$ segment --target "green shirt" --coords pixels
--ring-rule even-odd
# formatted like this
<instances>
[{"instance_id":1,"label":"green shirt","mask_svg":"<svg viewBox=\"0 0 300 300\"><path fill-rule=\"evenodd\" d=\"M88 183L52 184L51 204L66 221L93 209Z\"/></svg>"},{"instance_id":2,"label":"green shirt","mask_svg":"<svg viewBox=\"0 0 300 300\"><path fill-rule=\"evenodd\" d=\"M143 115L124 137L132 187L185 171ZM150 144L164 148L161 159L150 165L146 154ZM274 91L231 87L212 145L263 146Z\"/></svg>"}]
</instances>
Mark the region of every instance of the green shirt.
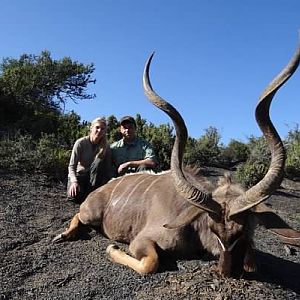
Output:
<instances>
[{"instance_id":1,"label":"green shirt","mask_svg":"<svg viewBox=\"0 0 300 300\"><path fill-rule=\"evenodd\" d=\"M128 144L124 144L124 143L123 139L113 143L110 147L111 149L112 161L113 167L117 168L122 164L129 161L148 159L153 159L151 160L157 161L154 151L152 147L148 142L143 139L137 137L132 143Z\"/></svg>"}]
</instances>

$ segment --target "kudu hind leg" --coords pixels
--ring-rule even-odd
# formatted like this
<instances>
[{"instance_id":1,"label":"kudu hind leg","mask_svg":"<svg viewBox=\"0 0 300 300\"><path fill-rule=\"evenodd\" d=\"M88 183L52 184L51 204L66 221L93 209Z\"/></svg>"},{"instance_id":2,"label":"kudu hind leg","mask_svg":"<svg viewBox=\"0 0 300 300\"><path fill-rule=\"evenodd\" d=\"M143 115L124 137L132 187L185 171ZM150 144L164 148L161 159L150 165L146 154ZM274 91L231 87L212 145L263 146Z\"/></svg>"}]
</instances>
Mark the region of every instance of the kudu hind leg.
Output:
<instances>
[{"instance_id":1,"label":"kudu hind leg","mask_svg":"<svg viewBox=\"0 0 300 300\"><path fill-rule=\"evenodd\" d=\"M73 218L69 226L64 232L56 236L52 241L53 242L58 242L71 239L72 238L75 236L79 229L81 222L79 218L79 213L77 213Z\"/></svg>"},{"instance_id":2,"label":"kudu hind leg","mask_svg":"<svg viewBox=\"0 0 300 300\"><path fill-rule=\"evenodd\" d=\"M158 257L154 242L150 240L144 241L141 244L134 241L131 243L129 248L134 257L127 254L114 245L109 245L106 250L107 253L112 261L129 267L141 274L155 273L158 267L159 263Z\"/></svg>"}]
</instances>

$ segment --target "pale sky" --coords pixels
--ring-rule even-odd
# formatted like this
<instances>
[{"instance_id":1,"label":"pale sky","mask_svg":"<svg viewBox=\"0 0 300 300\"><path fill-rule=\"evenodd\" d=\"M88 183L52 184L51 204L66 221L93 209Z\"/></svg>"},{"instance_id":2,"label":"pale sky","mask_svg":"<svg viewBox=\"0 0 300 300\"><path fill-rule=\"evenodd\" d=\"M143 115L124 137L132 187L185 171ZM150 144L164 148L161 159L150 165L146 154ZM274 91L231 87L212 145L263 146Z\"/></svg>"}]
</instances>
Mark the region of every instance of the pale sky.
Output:
<instances>
[{"instance_id":1,"label":"pale sky","mask_svg":"<svg viewBox=\"0 0 300 300\"><path fill-rule=\"evenodd\" d=\"M35 0L2 0L0 11L0 60L7 57L18 58L25 53L38 55L44 50L49 50L53 59L60 59L66 56L81 63L94 63L96 68L94 75L97 81L89 91L97 96L95 100L87 100L79 104L67 103L66 112L73 110L79 114L83 120L90 121L96 117L114 115L118 118L139 113L148 121L157 125L170 122L167 116L149 103L143 92L142 83L142 74L145 62L152 51L156 51L150 72L153 88L179 110L185 120L190 136L197 138L204 134L204 130L210 126L217 127L222 137L222 142L226 144L233 138L245 142L250 135L261 136L260 132L254 118L254 110L259 96L269 82L288 62L294 52L299 41L300 17L300 0L154 0L150 1L142 0L53 0L49 1ZM271 117L282 138L300 122L300 69L277 94L271 109Z\"/></svg>"}]
</instances>

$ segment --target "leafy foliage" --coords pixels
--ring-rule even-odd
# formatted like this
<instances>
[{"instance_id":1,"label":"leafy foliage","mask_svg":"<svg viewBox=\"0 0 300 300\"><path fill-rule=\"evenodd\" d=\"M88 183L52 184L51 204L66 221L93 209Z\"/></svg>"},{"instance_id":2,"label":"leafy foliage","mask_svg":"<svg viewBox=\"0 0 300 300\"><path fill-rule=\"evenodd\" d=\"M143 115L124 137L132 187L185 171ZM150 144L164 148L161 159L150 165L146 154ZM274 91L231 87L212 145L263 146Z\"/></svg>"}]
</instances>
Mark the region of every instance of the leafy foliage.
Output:
<instances>
[{"instance_id":1,"label":"leafy foliage","mask_svg":"<svg viewBox=\"0 0 300 300\"><path fill-rule=\"evenodd\" d=\"M74 112L72 112L68 114L63 114L59 115L58 120L58 126L52 132L57 138L60 145L64 146L64 147L68 148L72 147L75 141L79 138L88 134L89 130L89 122L85 121L81 122L81 117Z\"/></svg>"},{"instance_id":2,"label":"leafy foliage","mask_svg":"<svg viewBox=\"0 0 300 300\"><path fill-rule=\"evenodd\" d=\"M3 155L0 156L0 164L2 168L8 170L19 173L45 173L52 176L57 179L64 181L66 179L68 162L70 155L70 150L63 148L58 142L57 138L53 135L44 134L38 140L34 139L29 135L23 135L17 132L14 136L1 140L0 145L0 151Z\"/></svg>"},{"instance_id":3,"label":"leafy foliage","mask_svg":"<svg viewBox=\"0 0 300 300\"><path fill-rule=\"evenodd\" d=\"M159 169L166 170L170 168L170 160L172 148L174 142L173 127L168 124L163 124L156 127L152 122L144 126L142 136L152 144L157 155L159 163L160 164Z\"/></svg>"},{"instance_id":4,"label":"leafy foliage","mask_svg":"<svg viewBox=\"0 0 300 300\"><path fill-rule=\"evenodd\" d=\"M66 179L68 161L74 143L78 138L88 134L90 122L80 120L80 116L73 112L64 115L63 110L67 101L77 101L87 99L93 99L95 95L87 93L88 85L96 81L91 77L94 70L93 64L85 65L73 61L67 57L60 60L52 59L49 51L44 51L39 55L22 55L19 59L5 58L0 66L0 164L1 168L14 171L31 173L40 172L46 173L62 180ZM217 166L232 168L238 165L235 175L237 180L248 188L255 184L262 179L269 167L270 157L264 138L250 137L247 144L232 139L227 146L220 144L221 136L215 127L211 126L205 129L205 134L197 139L188 137L184 158L184 164L200 166ZM159 160L161 170L169 169L171 153L175 137L173 127L169 123L156 126L138 114L135 117L139 136L149 141L153 146ZM294 129L289 131L288 136L284 142L287 154L285 171L287 176L293 178L300 178L300 132L298 124ZM110 143L120 139L119 123L115 115L107 117L108 129L107 136Z\"/></svg>"},{"instance_id":5,"label":"leafy foliage","mask_svg":"<svg viewBox=\"0 0 300 300\"><path fill-rule=\"evenodd\" d=\"M247 188L251 187L257 183L263 178L267 171L269 167L270 159L270 151L269 151L265 140L263 137L257 138L252 136L250 137L248 146L250 150L250 155L247 161L243 165L238 166L237 171L235 174L237 181Z\"/></svg>"},{"instance_id":6,"label":"leafy foliage","mask_svg":"<svg viewBox=\"0 0 300 300\"><path fill-rule=\"evenodd\" d=\"M23 54L19 59L5 58L0 66L0 127L7 130L18 129L24 133L30 133L37 136L42 132L52 133L59 124L59 117L62 109L68 100L76 101L84 99L92 99L95 95L88 94L86 91L88 84L96 82L90 77L94 70L93 64L87 65L86 66L77 62L73 62L70 58L66 57L60 60L53 60L48 51L44 51L39 55L33 55Z\"/></svg>"},{"instance_id":7,"label":"leafy foliage","mask_svg":"<svg viewBox=\"0 0 300 300\"><path fill-rule=\"evenodd\" d=\"M118 121L116 117L112 115L107 118L107 133L108 141L111 143L120 139L121 139L120 126Z\"/></svg>"},{"instance_id":8,"label":"leafy foliage","mask_svg":"<svg viewBox=\"0 0 300 300\"><path fill-rule=\"evenodd\" d=\"M186 151L184 159L185 163L189 165L206 166L213 165L217 165L219 161L220 149L219 144L221 136L216 128L211 126L205 130L205 134L198 139L189 138L187 142Z\"/></svg>"},{"instance_id":9,"label":"leafy foliage","mask_svg":"<svg viewBox=\"0 0 300 300\"><path fill-rule=\"evenodd\" d=\"M294 129L290 130L288 133L287 139L285 141L285 146L287 154L287 156L285 168L285 172L287 177L292 179L300 177L300 134L299 125L296 125Z\"/></svg>"},{"instance_id":10,"label":"leafy foliage","mask_svg":"<svg viewBox=\"0 0 300 300\"><path fill-rule=\"evenodd\" d=\"M239 141L232 139L227 146L228 147L221 147L220 154L220 164L226 167L230 168L238 164L246 162L250 154L250 152L249 145L243 143Z\"/></svg>"}]
</instances>

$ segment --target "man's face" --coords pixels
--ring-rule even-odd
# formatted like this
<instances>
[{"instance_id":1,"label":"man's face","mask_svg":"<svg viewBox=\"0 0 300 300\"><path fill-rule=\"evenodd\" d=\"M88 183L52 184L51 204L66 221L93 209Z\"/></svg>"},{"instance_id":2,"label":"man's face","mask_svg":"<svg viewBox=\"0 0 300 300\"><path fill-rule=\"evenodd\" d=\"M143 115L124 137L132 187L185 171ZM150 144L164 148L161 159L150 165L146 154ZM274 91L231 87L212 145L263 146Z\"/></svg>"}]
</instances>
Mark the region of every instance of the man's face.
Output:
<instances>
[{"instance_id":1,"label":"man's face","mask_svg":"<svg viewBox=\"0 0 300 300\"><path fill-rule=\"evenodd\" d=\"M121 124L120 131L124 140L127 141L132 141L136 136L136 130L135 125L129 122L123 122L125 123Z\"/></svg>"}]
</instances>

